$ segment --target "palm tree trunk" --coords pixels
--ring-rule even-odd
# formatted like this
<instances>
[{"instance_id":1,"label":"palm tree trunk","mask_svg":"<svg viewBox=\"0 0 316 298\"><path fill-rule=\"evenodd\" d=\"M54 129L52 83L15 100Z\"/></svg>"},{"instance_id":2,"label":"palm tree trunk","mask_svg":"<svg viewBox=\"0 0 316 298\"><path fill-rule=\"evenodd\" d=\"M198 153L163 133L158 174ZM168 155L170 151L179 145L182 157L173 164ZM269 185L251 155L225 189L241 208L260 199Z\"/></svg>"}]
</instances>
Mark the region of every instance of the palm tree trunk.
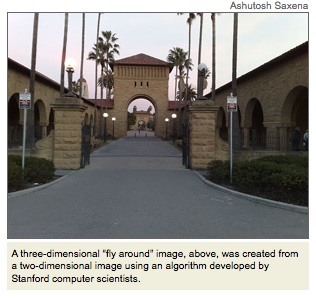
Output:
<instances>
[{"instance_id":1,"label":"palm tree trunk","mask_svg":"<svg viewBox=\"0 0 316 298\"><path fill-rule=\"evenodd\" d=\"M96 49L95 74L95 92L94 109L94 136L96 136L97 132L97 107L96 103L97 99L97 84L98 66L98 43L99 35L100 21L101 13L98 14L97 31L96 45ZM101 125L100 123L100 127L101 129Z\"/></svg>"},{"instance_id":2,"label":"palm tree trunk","mask_svg":"<svg viewBox=\"0 0 316 298\"><path fill-rule=\"evenodd\" d=\"M201 58L202 46L203 28L203 13L199 13L200 17L200 25L199 40L199 46L198 61L198 66L201 62Z\"/></svg>"},{"instance_id":3,"label":"palm tree trunk","mask_svg":"<svg viewBox=\"0 0 316 298\"><path fill-rule=\"evenodd\" d=\"M104 68L102 64L101 69L101 99L100 116L100 138L103 134L103 85L104 77L103 72L104 74Z\"/></svg>"},{"instance_id":4,"label":"palm tree trunk","mask_svg":"<svg viewBox=\"0 0 316 298\"><path fill-rule=\"evenodd\" d=\"M237 54L238 32L238 13L234 13L233 42L233 51L232 72L232 91L233 95L237 97ZM238 109L237 107L237 112L233 112L233 141L235 150L239 150L241 147L241 136L239 124L239 114Z\"/></svg>"},{"instance_id":5,"label":"palm tree trunk","mask_svg":"<svg viewBox=\"0 0 316 298\"><path fill-rule=\"evenodd\" d=\"M188 85L189 71L189 67L187 67L186 72L187 72L186 75L185 93L185 103L183 121L185 125L187 124L186 113L188 97ZM189 24L189 44L188 55L188 59L190 62L191 46L191 21Z\"/></svg>"},{"instance_id":6,"label":"palm tree trunk","mask_svg":"<svg viewBox=\"0 0 316 298\"><path fill-rule=\"evenodd\" d=\"M233 52L232 71L232 92L234 96L237 96L237 44L238 26L238 13L234 13L234 18L233 37Z\"/></svg>"},{"instance_id":7,"label":"palm tree trunk","mask_svg":"<svg viewBox=\"0 0 316 298\"><path fill-rule=\"evenodd\" d=\"M82 88L83 72L83 67L84 53L84 49L85 33L85 13L83 13L82 16L82 42L81 55L81 59L80 76L80 98L82 98Z\"/></svg>"},{"instance_id":8,"label":"palm tree trunk","mask_svg":"<svg viewBox=\"0 0 316 298\"><path fill-rule=\"evenodd\" d=\"M216 79L216 24L215 13L213 13L211 14L212 26L212 86L211 99L214 100L215 100Z\"/></svg>"},{"instance_id":9,"label":"palm tree trunk","mask_svg":"<svg viewBox=\"0 0 316 298\"><path fill-rule=\"evenodd\" d=\"M36 63L37 49L38 27L39 13L34 13L33 35L32 48L31 65L30 80L30 84L29 91L31 94L31 107L27 112L27 123L26 144L26 148L31 149L35 148L35 130L34 107L35 99L34 101L35 91L35 75Z\"/></svg>"},{"instance_id":10,"label":"palm tree trunk","mask_svg":"<svg viewBox=\"0 0 316 298\"><path fill-rule=\"evenodd\" d=\"M68 26L68 13L65 13L64 32L63 47L62 51L61 70L60 90L60 97L63 97L64 95L64 84L65 66L66 52L67 44Z\"/></svg>"}]
</instances>

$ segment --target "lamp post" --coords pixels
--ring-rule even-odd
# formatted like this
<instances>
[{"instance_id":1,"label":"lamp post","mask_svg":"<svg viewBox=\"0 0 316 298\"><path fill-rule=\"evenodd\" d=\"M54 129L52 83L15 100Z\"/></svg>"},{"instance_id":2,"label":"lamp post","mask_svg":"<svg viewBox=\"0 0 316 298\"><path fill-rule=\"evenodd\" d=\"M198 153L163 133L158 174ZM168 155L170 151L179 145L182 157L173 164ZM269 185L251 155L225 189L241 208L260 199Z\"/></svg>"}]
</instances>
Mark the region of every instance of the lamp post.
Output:
<instances>
[{"instance_id":1,"label":"lamp post","mask_svg":"<svg viewBox=\"0 0 316 298\"><path fill-rule=\"evenodd\" d=\"M198 66L198 76L197 93L197 100L206 100L207 98L203 96L203 92L204 88L203 88L205 77L205 75L207 68L206 64L202 63L201 62Z\"/></svg>"},{"instance_id":2,"label":"lamp post","mask_svg":"<svg viewBox=\"0 0 316 298\"><path fill-rule=\"evenodd\" d=\"M116 120L116 118L114 117L112 117L113 128L112 133L112 140L114 140L114 124Z\"/></svg>"},{"instance_id":3,"label":"lamp post","mask_svg":"<svg viewBox=\"0 0 316 298\"><path fill-rule=\"evenodd\" d=\"M65 63L65 67L66 71L68 74L68 93L63 95L66 97L76 97L76 96L72 91L72 78L76 64L75 60L68 58L70 59L66 59Z\"/></svg>"},{"instance_id":4,"label":"lamp post","mask_svg":"<svg viewBox=\"0 0 316 298\"><path fill-rule=\"evenodd\" d=\"M104 124L104 136L103 137L105 143L106 141L106 129L107 127L106 126L107 122L106 124L107 121L108 113L103 113L103 117L105 118L104 121L105 119Z\"/></svg>"},{"instance_id":5,"label":"lamp post","mask_svg":"<svg viewBox=\"0 0 316 298\"><path fill-rule=\"evenodd\" d=\"M168 126L169 118L165 118L166 128L166 135L165 139L167 140L168 130Z\"/></svg>"},{"instance_id":6,"label":"lamp post","mask_svg":"<svg viewBox=\"0 0 316 298\"><path fill-rule=\"evenodd\" d=\"M173 143L174 143L176 138L175 133L175 121L177 117L178 116L174 113L172 114L173 124Z\"/></svg>"}]
</instances>

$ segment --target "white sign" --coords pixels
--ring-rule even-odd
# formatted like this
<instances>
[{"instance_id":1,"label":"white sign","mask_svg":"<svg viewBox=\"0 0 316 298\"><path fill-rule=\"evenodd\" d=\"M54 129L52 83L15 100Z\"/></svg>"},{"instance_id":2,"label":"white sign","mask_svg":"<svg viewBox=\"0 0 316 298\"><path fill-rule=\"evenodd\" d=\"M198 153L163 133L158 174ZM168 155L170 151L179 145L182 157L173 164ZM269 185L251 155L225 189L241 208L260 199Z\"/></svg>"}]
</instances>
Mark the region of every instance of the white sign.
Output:
<instances>
[{"instance_id":1,"label":"white sign","mask_svg":"<svg viewBox=\"0 0 316 298\"><path fill-rule=\"evenodd\" d=\"M237 112L237 97L229 96L227 96L227 111L230 112Z\"/></svg>"},{"instance_id":2,"label":"white sign","mask_svg":"<svg viewBox=\"0 0 316 298\"><path fill-rule=\"evenodd\" d=\"M19 108L22 109L30 109L31 107L31 93L30 93L24 92L26 93L19 93Z\"/></svg>"}]
</instances>

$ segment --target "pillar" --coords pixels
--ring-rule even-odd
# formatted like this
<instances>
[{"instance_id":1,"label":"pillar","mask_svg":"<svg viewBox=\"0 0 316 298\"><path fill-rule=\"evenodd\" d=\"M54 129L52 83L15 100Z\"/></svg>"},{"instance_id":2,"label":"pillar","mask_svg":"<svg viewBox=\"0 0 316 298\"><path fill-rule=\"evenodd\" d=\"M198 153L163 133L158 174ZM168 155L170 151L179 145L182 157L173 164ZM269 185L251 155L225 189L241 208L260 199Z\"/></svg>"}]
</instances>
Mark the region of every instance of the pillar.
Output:
<instances>
[{"instance_id":1,"label":"pillar","mask_svg":"<svg viewBox=\"0 0 316 298\"><path fill-rule=\"evenodd\" d=\"M210 100L197 100L190 105L188 109L188 116L190 133L189 142L189 167L192 169L206 169L208 165L211 160L216 159L216 121L216 114L218 110L218 107L214 107L214 102Z\"/></svg>"},{"instance_id":2,"label":"pillar","mask_svg":"<svg viewBox=\"0 0 316 298\"><path fill-rule=\"evenodd\" d=\"M72 97L64 97L62 98L56 98L52 107L54 111L55 121L54 157L53 160L56 169L78 169L81 167L82 133L82 126L84 119L84 112L86 109L81 99Z\"/></svg>"}]
</instances>

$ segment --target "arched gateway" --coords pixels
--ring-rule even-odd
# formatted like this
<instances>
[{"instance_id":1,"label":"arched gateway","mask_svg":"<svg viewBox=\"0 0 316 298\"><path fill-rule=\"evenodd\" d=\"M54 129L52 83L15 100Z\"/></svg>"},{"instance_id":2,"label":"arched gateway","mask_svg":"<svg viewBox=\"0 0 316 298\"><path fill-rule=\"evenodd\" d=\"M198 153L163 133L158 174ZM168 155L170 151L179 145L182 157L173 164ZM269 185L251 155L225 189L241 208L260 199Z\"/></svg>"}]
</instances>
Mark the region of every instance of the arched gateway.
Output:
<instances>
[{"instance_id":1,"label":"arched gateway","mask_svg":"<svg viewBox=\"0 0 316 298\"><path fill-rule=\"evenodd\" d=\"M162 138L165 134L165 118L171 116L168 110L168 90L169 74L172 70L172 67L166 62L144 54L140 54L118 60L110 65L114 73L115 88L114 93L114 107L109 113L110 119L115 116L115 137L122 137L127 135L127 110L130 103L136 99L141 98L149 100L155 108L155 135Z\"/></svg>"}]
</instances>

